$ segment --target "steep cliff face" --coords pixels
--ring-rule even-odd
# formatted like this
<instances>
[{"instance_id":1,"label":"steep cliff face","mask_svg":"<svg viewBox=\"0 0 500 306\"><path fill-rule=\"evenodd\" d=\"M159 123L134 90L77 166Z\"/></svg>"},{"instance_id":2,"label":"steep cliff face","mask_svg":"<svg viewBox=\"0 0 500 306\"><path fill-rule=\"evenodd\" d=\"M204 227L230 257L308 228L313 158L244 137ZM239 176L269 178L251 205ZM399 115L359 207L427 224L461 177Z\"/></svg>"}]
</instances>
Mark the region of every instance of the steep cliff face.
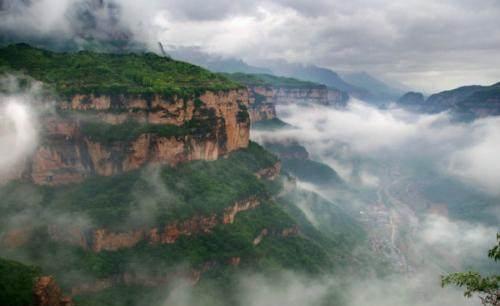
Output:
<instances>
[{"instance_id":1,"label":"steep cliff face","mask_svg":"<svg viewBox=\"0 0 500 306\"><path fill-rule=\"evenodd\" d=\"M41 276L36 282L34 288L34 306L70 306L74 305L71 299L63 296L61 290L55 281L53 277L49 276Z\"/></svg>"},{"instance_id":2,"label":"steep cliff face","mask_svg":"<svg viewBox=\"0 0 500 306\"><path fill-rule=\"evenodd\" d=\"M251 74L235 73L233 74L226 74L229 78L246 86L249 92L250 96L249 114L252 122L268 120L276 118L276 113L275 106L282 104L309 104L330 105L338 107L344 107L350 97L345 92L316 83L304 81L296 79L264 74Z\"/></svg>"},{"instance_id":3,"label":"steep cliff face","mask_svg":"<svg viewBox=\"0 0 500 306\"><path fill-rule=\"evenodd\" d=\"M241 212L253 209L260 205L260 200L254 197L248 199L236 202L231 206L225 209L224 213L220 215L214 214L207 216L195 216L189 219L168 224L161 228L156 227L148 230L141 229L132 231L115 233L104 229L99 229L94 231L90 241L86 245L91 245L91 249L96 252L104 251L112 251L124 248L129 248L134 246L141 241L146 241L151 244L171 244L176 242L179 237L206 234L210 233L214 227L220 224L232 224L237 214Z\"/></svg>"},{"instance_id":4,"label":"steep cliff face","mask_svg":"<svg viewBox=\"0 0 500 306\"><path fill-rule=\"evenodd\" d=\"M276 87L270 86L247 86L250 96L249 114L252 122L254 122L276 118L276 113L275 106L282 104L286 105L291 104L315 104L328 105L329 103L327 87L319 85L314 87L306 88Z\"/></svg>"},{"instance_id":5,"label":"steep cliff face","mask_svg":"<svg viewBox=\"0 0 500 306\"><path fill-rule=\"evenodd\" d=\"M279 161L274 164L274 165L270 167L264 168L256 172L255 174L259 179L263 178L264 179L271 180L275 180L280 175L281 169L281 162Z\"/></svg>"},{"instance_id":6,"label":"steep cliff face","mask_svg":"<svg viewBox=\"0 0 500 306\"><path fill-rule=\"evenodd\" d=\"M54 185L78 182L90 175L99 175L110 176L115 174L140 168L146 164L153 163L175 165L181 162L196 160L213 160L231 152L248 146L249 136L249 120L245 110L249 102L247 90L233 90L219 93L206 92L197 99L167 99L157 95L149 97L75 95L68 101L62 101L57 104L57 109L64 113L63 117L48 116L44 118L44 140L35 152L24 174L37 184ZM98 129L107 129L105 135Z\"/></svg>"},{"instance_id":7,"label":"steep cliff face","mask_svg":"<svg viewBox=\"0 0 500 306\"><path fill-rule=\"evenodd\" d=\"M206 216L196 215L188 219L170 222L163 226L157 227L133 229L126 231L117 232L109 230L105 228L89 229L81 228L75 225L74 227L68 226L61 228L55 225L49 225L47 228L48 235L52 241L64 243L80 247L83 249L95 252L108 251L114 251L133 247L139 243L145 241L151 245L168 244L173 244L182 236L192 236L208 234L218 225L233 224L238 213L254 209L261 205L261 200L256 197L250 197L250 198L236 202L226 208L223 212L218 214L214 213ZM24 228L20 229L15 229L0 237L0 245L4 247L12 249L17 248L27 243L33 234L33 228Z\"/></svg>"}]
</instances>

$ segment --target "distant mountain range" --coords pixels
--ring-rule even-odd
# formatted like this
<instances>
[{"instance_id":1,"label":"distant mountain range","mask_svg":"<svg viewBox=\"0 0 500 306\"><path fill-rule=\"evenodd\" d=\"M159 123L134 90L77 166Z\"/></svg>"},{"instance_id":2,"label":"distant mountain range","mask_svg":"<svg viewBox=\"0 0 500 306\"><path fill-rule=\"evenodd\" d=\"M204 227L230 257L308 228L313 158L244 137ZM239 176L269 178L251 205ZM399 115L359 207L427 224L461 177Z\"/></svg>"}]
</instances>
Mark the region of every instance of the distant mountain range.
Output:
<instances>
[{"instance_id":1,"label":"distant mountain range","mask_svg":"<svg viewBox=\"0 0 500 306\"><path fill-rule=\"evenodd\" d=\"M393 84L389 85L383 81L376 78L369 74L365 72L347 72L340 74L343 79L351 84L369 91L372 99L383 101L388 101L386 100L394 101L400 97L404 92L410 90L407 88L400 88L400 84Z\"/></svg>"},{"instance_id":2,"label":"distant mountain range","mask_svg":"<svg viewBox=\"0 0 500 306\"><path fill-rule=\"evenodd\" d=\"M166 52L173 58L195 64L203 67L215 72L232 73L239 72L251 74L272 74L272 71L269 69L252 66L240 59L232 57L225 57L218 55L205 52L199 47L188 47L166 46Z\"/></svg>"},{"instance_id":3,"label":"distant mountain range","mask_svg":"<svg viewBox=\"0 0 500 306\"><path fill-rule=\"evenodd\" d=\"M290 77L297 79L326 85L327 87L345 92L351 96L371 103L380 104L394 101L405 92L397 86L389 85L365 72L356 72L339 74L333 70L313 65L307 65L295 63L289 63L283 60L264 61L260 63L260 67L251 65L240 59L232 57L224 57L219 55L206 53L200 47L180 47L168 46L165 51L172 57L179 60L190 62L216 72L233 73L238 72L250 74L270 74L278 76Z\"/></svg>"},{"instance_id":4,"label":"distant mountain range","mask_svg":"<svg viewBox=\"0 0 500 306\"><path fill-rule=\"evenodd\" d=\"M398 104L411 109L428 113L435 113L449 110L465 119L495 115L500 115L500 82L489 86L482 86L476 85L459 87L455 89L449 90L434 94L425 99L422 93L408 92L398 100Z\"/></svg>"}]
</instances>

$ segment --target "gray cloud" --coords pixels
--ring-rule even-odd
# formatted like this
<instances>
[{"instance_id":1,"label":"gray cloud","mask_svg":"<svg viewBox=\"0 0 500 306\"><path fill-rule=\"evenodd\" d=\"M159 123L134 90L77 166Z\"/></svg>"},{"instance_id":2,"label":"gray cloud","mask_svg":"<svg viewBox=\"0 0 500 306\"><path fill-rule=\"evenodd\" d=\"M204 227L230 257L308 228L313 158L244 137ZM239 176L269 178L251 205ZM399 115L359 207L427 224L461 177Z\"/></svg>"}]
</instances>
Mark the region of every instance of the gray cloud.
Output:
<instances>
[{"instance_id":1,"label":"gray cloud","mask_svg":"<svg viewBox=\"0 0 500 306\"><path fill-rule=\"evenodd\" d=\"M347 1L259 0L255 1L243 0L238 1L216 0L208 3L197 0L181 1L103 1L104 5L100 6L100 0L44 0L20 1L4 0L0 29L2 33L22 32L27 36L51 35L70 36L85 36L82 31L91 33L95 38L124 38L128 35L151 48L156 47L157 40L176 45L198 45L209 51L243 58L254 63L270 59L285 59L289 61L316 64L340 70L365 70L383 77L395 79L428 91L434 91L471 83L492 83L499 80L500 48L500 3L494 0L476 1L461 0L431 1L373 1L361 0ZM86 12L93 23L83 23L73 14L79 10Z\"/></svg>"}]
</instances>

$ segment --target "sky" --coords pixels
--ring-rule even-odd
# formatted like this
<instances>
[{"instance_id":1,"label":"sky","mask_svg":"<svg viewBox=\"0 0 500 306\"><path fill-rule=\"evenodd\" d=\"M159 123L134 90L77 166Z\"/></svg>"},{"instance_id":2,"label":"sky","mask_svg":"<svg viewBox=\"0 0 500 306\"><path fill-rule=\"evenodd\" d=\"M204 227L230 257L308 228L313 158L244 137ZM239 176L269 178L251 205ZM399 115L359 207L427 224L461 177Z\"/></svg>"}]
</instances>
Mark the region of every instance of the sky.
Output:
<instances>
[{"instance_id":1,"label":"sky","mask_svg":"<svg viewBox=\"0 0 500 306\"><path fill-rule=\"evenodd\" d=\"M75 18L75 7L94 6L101 1L106 2L105 8L96 11L94 34L105 36L117 28L129 34L133 39L155 49L158 41L177 46L198 46L207 52L241 58L253 65L271 59L322 66L339 71L366 71L379 78L395 80L415 89L430 93L470 84L492 84L500 80L500 1L496 0L408 0L400 1L378 0L254 0L214 0L210 1L190 0L152 0L146 1L124 0L2 0L3 11L0 15L0 34L21 33L20 37L36 36L69 37L82 32L82 25Z\"/></svg>"}]
</instances>

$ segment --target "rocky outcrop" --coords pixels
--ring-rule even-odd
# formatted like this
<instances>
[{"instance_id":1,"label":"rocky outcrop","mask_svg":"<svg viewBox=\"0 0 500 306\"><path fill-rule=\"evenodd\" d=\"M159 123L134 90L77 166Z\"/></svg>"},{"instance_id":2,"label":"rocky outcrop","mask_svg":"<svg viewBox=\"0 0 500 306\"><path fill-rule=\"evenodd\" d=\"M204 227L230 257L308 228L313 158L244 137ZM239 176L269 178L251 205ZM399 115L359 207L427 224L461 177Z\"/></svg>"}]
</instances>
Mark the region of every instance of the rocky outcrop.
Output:
<instances>
[{"instance_id":1,"label":"rocky outcrop","mask_svg":"<svg viewBox=\"0 0 500 306\"><path fill-rule=\"evenodd\" d=\"M301 104L309 104L330 105L341 108L346 106L349 99L348 94L342 91L334 89L329 89L323 85L312 85L309 87L279 87L269 86L247 86L250 96L250 104L248 109L251 121L256 122L276 118L276 105Z\"/></svg>"},{"instance_id":2,"label":"rocky outcrop","mask_svg":"<svg viewBox=\"0 0 500 306\"><path fill-rule=\"evenodd\" d=\"M70 297L63 297L61 290L55 281L53 277L49 276L42 276L35 282L34 291L34 306L70 306L74 305Z\"/></svg>"},{"instance_id":3,"label":"rocky outcrop","mask_svg":"<svg viewBox=\"0 0 500 306\"><path fill-rule=\"evenodd\" d=\"M295 236L299 235L300 231L298 227L299 226L294 226L287 228L270 230L266 228L261 231L258 236L255 237L253 241L253 245L255 246L259 245L266 236L282 237L286 238L287 237Z\"/></svg>"},{"instance_id":4,"label":"rocky outcrop","mask_svg":"<svg viewBox=\"0 0 500 306\"><path fill-rule=\"evenodd\" d=\"M283 87L261 86L248 87L250 95L264 97L265 101L276 105L285 104L315 104L328 105L328 90L326 86L322 85L316 85L318 86L304 87Z\"/></svg>"},{"instance_id":5,"label":"rocky outcrop","mask_svg":"<svg viewBox=\"0 0 500 306\"><path fill-rule=\"evenodd\" d=\"M258 171L255 174L259 179L274 180L278 177L279 177L281 170L281 162L279 161L270 167L265 168Z\"/></svg>"},{"instance_id":6,"label":"rocky outcrop","mask_svg":"<svg viewBox=\"0 0 500 306\"><path fill-rule=\"evenodd\" d=\"M262 103L254 104L250 104L250 106L248 110L250 117L251 122L255 122L274 119L275 118L277 118L276 109L274 104L273 103L265 102L260 102Z\"/></svg>"},{"instance_id":7,"label":"rocky outcrop","mask_svg":"<svg viewBox=\"0 0 500 306\"><path fill-rule=\"evenodd\" d=\"M328 105L331 105L338 108L342 108L346 107L349 100L349 95L345 92L340 90L329 88L328 91Z\"/></svg>"},{"instance_id":8,"label":"rocky outcrop","mask_svg":"<svg viewBox=\"0 0 500 306\"><path fill-rule=\"evenodd\" d=\"M190 236L208 234L219 224L232 224L235 220L236 215L242 212L254 209L260 205L261 201L256 197L250 197L250 198L236 202L219 214L213 214L206 216L194 216L185 220L171 222L162 227L142 228L119 232L115 232L104 228L96 229L82 229L77 227L71 228L65 227L64 230L55 226L48 226L48 235L52 240L78 246L82 248L96 252L105 251L115 251L120 249L131 248L143 241L153 244L170 244L174 243L182 236ZM26 233L14 243L18 246L29 239L29 233ZM5 238L1 241L3 246L7 246ZM8 234L10 236L14 236L17 232ZM7 242L12 243L10 238Z\"/></svg>"},{"instance_id":9,"label":"rocky outcrop","mask_svg":"<svg viewBox=\"0 0 500 306\"><path fill-rule=\"evenodd\" d=\"M25 168L23 176L38 184L55 185L78 182L91 175L100 175L109 176L139 168L149 163L175 165L179 163L194 160L213 160L231 152L248 146L249 138L249 119L245 110L249 102L247 90L233 90L219 93L207 92L195 99L167 98L157 95L145 97L139 96L134 97L121 95L113 96L74 95L67 101L60 101L56 107L64 116L45 116L41 125L44 129L43 139ZM133 122L137 125L149 125L159 129L163 126L177 130L170 135L145 129L132 139L125 134L125 139L116 139L106 134L104 140L91 134L84 127L89 123L114 126Z\"/></svg>"},{"instance_id":10,"label":"rocky outcrop","mask_svg":"<svg viewBox=\"0 0 500 306\"><path fill-rule=\"evenodd\" d=\"M275 106L282 104L314 104L329 105L330 103L329 96L330 98L329 90L324 85L316 85L318 86L304 87L299 87L295 88L291 87L255 86L247 86L250 96L250 104L248 109L251 121L254 122L273 119L276 118L276 111ZM331 95L332 99L337 99L336 95Z\"/></svg>"},{"instance_id":11,"label":"rocky outcrop","mask_svg":"<svg viewBox=\"0 0 500 306\"><path fill-rule=\"evenodd\" d=\"M230 224L234 223L235 217L238 213L249 210L253 209L260 205L260 203L259 199L255 197L250 197L252 198L246 199L247 200L237 202L233 205L225 209L224 211L222 220L223 224Z\"/></svg>"}]
</instances>

